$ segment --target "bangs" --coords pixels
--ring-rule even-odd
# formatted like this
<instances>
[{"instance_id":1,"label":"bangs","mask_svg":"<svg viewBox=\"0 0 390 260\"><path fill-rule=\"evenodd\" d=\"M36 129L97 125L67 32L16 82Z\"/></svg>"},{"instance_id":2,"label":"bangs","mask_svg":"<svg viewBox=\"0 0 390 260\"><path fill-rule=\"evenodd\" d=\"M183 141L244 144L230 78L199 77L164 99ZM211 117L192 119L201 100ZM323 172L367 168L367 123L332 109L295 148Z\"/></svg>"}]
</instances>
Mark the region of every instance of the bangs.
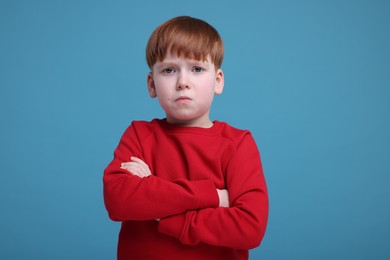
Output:
<instances>
[{"instance_id":1,"label":"bangs","mask_svg":"<svg viewBox=\"0 0 390 260\"><path fill-rule=\"evenodd\" d=\"M148 65L150 68L158 61L163 61L165 57L169 54L175 55L179 57L187 58L202 61L206 61L209 57L211 62L213 62L216 68L220 68L223 58L223 43L217 31L207 23L201 20L189 17L177 17L159 26L152 34L147 45L146 52L146 57Z\"/></svg>"}]
</instances>

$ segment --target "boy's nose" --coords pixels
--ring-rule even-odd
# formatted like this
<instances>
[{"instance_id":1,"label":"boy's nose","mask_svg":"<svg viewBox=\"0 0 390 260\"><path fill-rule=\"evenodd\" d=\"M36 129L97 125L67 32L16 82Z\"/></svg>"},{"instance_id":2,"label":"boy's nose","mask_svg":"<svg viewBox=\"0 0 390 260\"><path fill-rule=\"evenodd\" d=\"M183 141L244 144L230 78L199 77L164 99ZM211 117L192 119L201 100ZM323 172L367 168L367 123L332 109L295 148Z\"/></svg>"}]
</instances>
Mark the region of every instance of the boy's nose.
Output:
<instances>
[{"instance_id":1,"label":"boy's nose","mask_svg":"<svg viewBox=\"0 0 390 260\"><path fill-rule=\"evenodd\" d=\"M187 89L185 88L190 88L190 86L188 80L187 75L184 74L186 73L180 73L179 75L176 89L178 90Z\"/></svg>"}]
</instances>

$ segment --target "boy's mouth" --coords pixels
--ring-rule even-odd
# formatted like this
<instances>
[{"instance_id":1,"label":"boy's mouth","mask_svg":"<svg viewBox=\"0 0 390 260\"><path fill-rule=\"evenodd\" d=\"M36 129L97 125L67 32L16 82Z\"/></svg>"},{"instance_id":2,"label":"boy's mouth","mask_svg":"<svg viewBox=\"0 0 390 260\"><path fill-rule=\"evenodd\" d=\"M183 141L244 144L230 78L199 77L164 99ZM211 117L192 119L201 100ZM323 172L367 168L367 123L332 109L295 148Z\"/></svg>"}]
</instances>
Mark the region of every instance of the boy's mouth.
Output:
<instances>
[{"instance_id":1,"label":"boy's mouth","mask_svg":"<svg viewBox=\"0 0 390 260\"><path fill-rule=\"evenodd\" d=\"M174 101L177 102L184 102L192 100L191 99L191 98L184 96L182 96L178 98Z\"/></svg>"}]
</instances>

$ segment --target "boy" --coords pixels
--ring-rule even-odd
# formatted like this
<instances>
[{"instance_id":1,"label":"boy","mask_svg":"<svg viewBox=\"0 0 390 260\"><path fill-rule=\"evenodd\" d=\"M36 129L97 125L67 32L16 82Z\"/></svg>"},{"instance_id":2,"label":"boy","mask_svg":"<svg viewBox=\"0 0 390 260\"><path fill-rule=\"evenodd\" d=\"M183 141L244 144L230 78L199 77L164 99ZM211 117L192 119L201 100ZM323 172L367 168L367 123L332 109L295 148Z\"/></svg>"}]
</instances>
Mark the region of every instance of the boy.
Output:
<instances>
[{"instance_id":1,"label":"boy","mask_svg":"<svg viewBox=\"0 0 390 260\"><path fill-rule=\"evenodd\" d=\"M160 25L152 34L147 44L146 53L147 62L151 70L147 77L147 86L151 98L157 98L166 115L166 119L155 119L150 122L140 121L133 121L123 135L114 153L114 158L104 171L104 196L106 208L111 219L122 222L118 245L118 259L248 259L248 250L259 245L265 232L268 215L268 197L258 150L250 132L234 128L225 123L210 120L209 114L214 94L221 94L224 86L224 74L220 68L223 57L223 43L217 31L207 23L201 20L189 17L177 17Z\"/></svg>"}]
</instances>

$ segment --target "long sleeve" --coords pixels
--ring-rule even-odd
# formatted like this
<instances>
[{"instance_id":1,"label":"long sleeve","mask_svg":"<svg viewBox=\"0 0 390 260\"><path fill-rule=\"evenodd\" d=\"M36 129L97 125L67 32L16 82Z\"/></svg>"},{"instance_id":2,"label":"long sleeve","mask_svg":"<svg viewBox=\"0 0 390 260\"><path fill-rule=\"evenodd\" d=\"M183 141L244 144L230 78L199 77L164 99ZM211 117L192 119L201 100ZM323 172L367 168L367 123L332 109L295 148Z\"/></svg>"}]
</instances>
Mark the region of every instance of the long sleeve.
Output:
<instances>
[{"instance_id":1,"label":"long sleeve","mask_svg":"<svg viewBox=\"0 0 390 260\"><path fill-rule=\"evenodd\" d=\"M154 176L150 176L146 178L139 178L120 168L122 162L129 161L131 156L135 156L143 159L143 152L136 132L132 124L124 133L117 148L114 153L114 158L104 171L103 183L104 185L104 199L106 208L111 219L116 221L137 220L149 220L183 213L189 210L218 207L218 198L215 185L212 180L205 180L189 181L183 178L172 181L168 181Z\"/></svg>"},{"instance_id":2,"label":"long sleeve","mask_svg":"<svg viewBox=\"0 0 390 260\"><path fill-rule=\"evenodd\" d=\"M238 249L248 249L253 248L259 245L264 235L268 217L268 198L266 185L263 173L259 154L255 143L251 135L247 134L243 139L230 161L226 169L226 187L228 190L230 202L230 208L210 208L198 210L192 210L185 213L172 216L161 219L159 226L159 231L163 233L174 237L178 239L184 244L191 245L195 245L201 242L212 245L228 247Z\"/></svg>"}]
</instances>

